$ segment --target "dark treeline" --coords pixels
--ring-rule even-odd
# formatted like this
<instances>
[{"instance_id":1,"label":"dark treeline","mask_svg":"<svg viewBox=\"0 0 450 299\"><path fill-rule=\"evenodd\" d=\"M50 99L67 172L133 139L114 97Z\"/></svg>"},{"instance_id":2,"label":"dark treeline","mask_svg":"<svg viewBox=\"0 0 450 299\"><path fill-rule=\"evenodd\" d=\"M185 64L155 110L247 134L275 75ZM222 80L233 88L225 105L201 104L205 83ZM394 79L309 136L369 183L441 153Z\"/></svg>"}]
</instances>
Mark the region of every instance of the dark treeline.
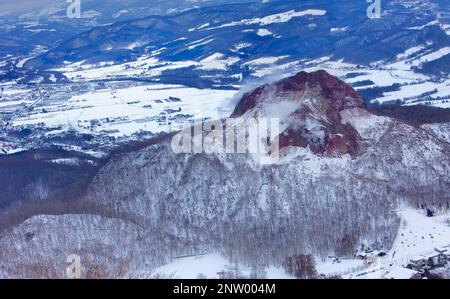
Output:
<instances>
[{"instance_id":1,"label":"dark treeline","mask_svg":"<svg viewBox=\"0 0 450 299\"><path fill-rule=\"evenodd\" d=\"M369 111L375 115L391 117L412 125L419 125L431 123L439 123L450 122L450 109L441 108L424 105L403 106L395 105L372 105L368 107Z\"/></svg>"}]
</instances>

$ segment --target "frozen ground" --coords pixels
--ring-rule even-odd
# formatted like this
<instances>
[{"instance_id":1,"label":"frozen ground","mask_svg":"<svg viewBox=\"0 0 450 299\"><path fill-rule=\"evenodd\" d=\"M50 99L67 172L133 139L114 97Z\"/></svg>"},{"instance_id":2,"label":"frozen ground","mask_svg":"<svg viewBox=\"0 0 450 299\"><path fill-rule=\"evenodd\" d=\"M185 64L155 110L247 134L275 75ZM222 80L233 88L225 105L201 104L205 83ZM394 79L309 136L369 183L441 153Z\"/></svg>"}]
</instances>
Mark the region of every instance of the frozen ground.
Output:
<instances>
[{"instance_id":1,"label":"frozen ground","mask_svg":"<svg viewBox=\"0 0 450 299\"><path fill-rule=\"evenodd\" d=\"M193 119L218 119L230 115L232 106L228 102L235 94L236 90L199 89L179 85L157 84L141 84L134 82L110 82L104 85L93 86L89 83L81 84L74 89L72 85L61 84L48 87L42 86L37 90L31 90L26 87L13 84L4 85L3 98L0 102L0 122L1 132L5 138L0 144L1 151L9 154L35 146L47 138L57 137L68 132L75 131L81 134L88 134L95 137L93 141L98 145L107 147L115 144L150 137L162 132L169 132L173 130L179 130L184 123ZM25 128L34 130L32 134L28 135L26 139L13 137L14 132L19 132Z\"/></svg>"},{"instance_id":2,"label":"frozen ground","mask_svg":"<svg viewBox=\"0 0 450 299\"><path fill-rule=\"evenodd\" d=\"M201 277L210 279L221 278L222 272L232 272L244 277L250 277L252 272L252 268L232 263L219 254L214 253L212 254L208 254L174 259L172 262L157 269L153 272L162 276L183 279L193 279ZM293 277L285 273L283 269L275 267L270 267L265 269L265 275L267 279L291 279Z\"/></svg>"},{"instance_id":3,"label":"frozen ground","mask_svg":"<svg viewBox=\"0 0 450 299\"><path fill-rule=\"evenodd\" d=\"M90 132L109 131L111 136L118 137L131 135L142 130L157 133L167 130L168 122L177 118L181 121L186 118L191 119L194 115L209 118L220 118L220 107L225 106L224 101L233 96L235 92L231 91L203 89L203 90L176 85L151 84L111 90L107 89L70 96L65 102L55 101L51 98L40 102L38 107L28 114L17 118L12 121L13 126L35 125L41 122L50 127L71 126L81 131ZM99 126L92 126L92 121L101 121Z\"/></svg>"}]
</instances>

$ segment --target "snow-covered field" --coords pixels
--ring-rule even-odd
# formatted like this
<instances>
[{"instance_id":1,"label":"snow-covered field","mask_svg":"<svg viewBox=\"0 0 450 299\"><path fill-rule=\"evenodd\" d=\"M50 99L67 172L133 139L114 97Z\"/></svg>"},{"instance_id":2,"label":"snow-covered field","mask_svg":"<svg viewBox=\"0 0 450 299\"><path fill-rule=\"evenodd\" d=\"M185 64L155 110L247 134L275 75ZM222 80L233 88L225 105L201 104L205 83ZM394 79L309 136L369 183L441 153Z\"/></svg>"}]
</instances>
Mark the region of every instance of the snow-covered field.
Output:
<instances>
[{"instance_id":1,"label":"snow-covered field","mask_svg":"<svg viewBox=\"0 0 450 299\"><path fill-rule=\"evenodd\" d=\"M400 84L399 90L394 91L384 92L382 96L374 100L379 103L386 103L399 100L406 105L411 105L425 101L432 105L437 107L450 108L450 78L433 79L426 75L420 73L414 72L413 68L421 65L422 63L436 60L449 53L450 48L446 47L430 52L420 52L425 47L415 47L407 50L397 56L397 61L393 62L376 64L363 67L340 61L334 61L327 57L317 61L310 61L306 63L305 71L311 71L323 69L334 75L344 79L346 83L351 84L364 83L360 86L355 86L355 90L360 90L377 87L389 87L395 84Z\"/></svg>"},{"instance_id":2,"label":"snow-covered field","mask_svg":"<svg viewBox=\"0 0 450 299\"><path fill-rule=\"evenodd\" d=\"M199 65L197 62L191 61L167 62L162 62L151 56L143 56L135 61L121 64L113 64L109 62L105 62L94 65L83 65L80 63L69 64L62 68L56 69L55 70L63 73L63 75L73 81L78 81L106 79L114 78L143 76L148 77L154 77L160 75L163 71L182 68Z\"/></svg>"},{"instance_id":3,"label":"snow-covered field","mask_svg":"<svg viewBox=\"0 0 450 299\"><path fill-rule=\"evenodd\" d=\"M411 209L406 209L398 212L402 216L402 220L398 236L390 252L391 263L394 263L398 265L405 265L412 258L414 258L420 255L425 255L433 253L435 247L445 247L450 245L450 214L443 214L432 217L426 217L424 212Z\"/></svg>"},{"instance_id":4,"label":"snow-covered field","mask_svg":"<svg viewBox=\"0 0 450 299\"><path fill-rule=\"evenodd\" d=\"M254 25L256 24L262 26L280 23L284 23L288 22L293 18L308 16L323 16L326 14L326 10L316 9L307 9L309 10L299 11L292 10L285 12L271 15L260 18L247 19L233 22L229 23L216 27L206 27L206 29L211 30L211 29L229 27L235 26L250 25Z\"/></svg>"},{"instance_id":5,"label":"snow-covered field","mask_svg":"<svg viewBox=\"0 0 450 299\"><path fill-rule=\"evenodd\" d=\"M86 133L92 132L98 133L107 131L112 137L129 136L142 130L156 134L167 130L170 123L174 121L181 121L198 117L219 119L223 113L227 114L231 112L226 110L227 99L232 97L237 91L190 88L178 85L148 84L114 89L107 89L87 92L69 96L67 99L57 100L50 97L41 101L29 112L22 114L12 120L12 126L17 127L38 125L42 123L47 127L70 127ZM26 95L22 89L16 91L25 97L23 101L10 101L0 102L0 107L5 109L24 103L33 103L26 99Z\"/></svg>"},{"instance_id":6,"label":"snow-covered field","mask_svg":"<svg viewBox=\"0 0 450 299\"><path fill-rule=\"evenodd\" d=\"M435 252L435 248L442 247L450 251L450 213L440 214L434 217L427 217L424 212L408 208L397 211L402 220L397 237L392 247L385 257L379 258L379 260L367 268L346 274L343 278L405 278L404 275L412 272L407 270L403 270L411 260L423 256L427 256Z\"/></svg>"},{"instance_id":7,"label":"snow-covered field","mask_svg":"<svg viewBox=\"0 0 450 299\"><path fill-rule=\"evenodd\" d=\"M223 272L232 272L247 278L251 276L252 270L250 267L232 263L219 254L213 253L214 254L209 254L178 258L173 260L172 262L157 269L153 272L162 276L167 277L183 279L188 279L203 278L214 279L223 277ZM270 279L292 279L293 277L285 273L283 269L275 267L270 267L265 269L265 278Z\"/></svg>"}]
</instances>

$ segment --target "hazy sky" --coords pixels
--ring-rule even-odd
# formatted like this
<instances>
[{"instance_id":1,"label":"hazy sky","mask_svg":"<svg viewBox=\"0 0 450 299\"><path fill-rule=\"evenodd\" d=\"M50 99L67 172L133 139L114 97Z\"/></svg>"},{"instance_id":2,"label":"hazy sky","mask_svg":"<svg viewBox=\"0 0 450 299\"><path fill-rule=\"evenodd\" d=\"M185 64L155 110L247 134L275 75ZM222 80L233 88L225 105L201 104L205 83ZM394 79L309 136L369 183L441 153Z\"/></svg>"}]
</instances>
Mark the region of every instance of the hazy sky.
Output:
<instances>
[{"instance_id":1,"label":"hazy sky","mask_svg":"<svg viewBox=\"0 0 450 299\"><path fill-rule=\"evenodd\" d=\"M67 0L0 0L0 16L6 12L11 12L15 13L18 12L22 13L26 13L30 12L34 10L39 10L44 8L50 5L57 4L62 8L66 7L69 5ZM122 5L125 2L133 3L134 2L139 2L139 0L81 0L81 4L83 5L83 2L88 3L93 3L120 2ZM181 2L186 2L196 3L203 2L210 2L214 3L214 0L178 0ZM162 0L147 0L150 5L154 1L155 3ZM230 0L230 2L238 2L235 0ZM247 0L240 0L245 1Z\"/></svg>"},{"instance_id":2,"label":"hazy sky","mask_svg":"<svg viewBox=\"0 0 450 299\"><path fill-rule=\"evenodd\" d=\"M2 12L9 11L13 11L11 12L20 11L26 11L31 10L37 7L39 8L43 8L48 5L57 3L64 4L68 2L65 0L12 0L14 1L8 0L0 0L0 15Z\"/></svg>"}]
</instances>

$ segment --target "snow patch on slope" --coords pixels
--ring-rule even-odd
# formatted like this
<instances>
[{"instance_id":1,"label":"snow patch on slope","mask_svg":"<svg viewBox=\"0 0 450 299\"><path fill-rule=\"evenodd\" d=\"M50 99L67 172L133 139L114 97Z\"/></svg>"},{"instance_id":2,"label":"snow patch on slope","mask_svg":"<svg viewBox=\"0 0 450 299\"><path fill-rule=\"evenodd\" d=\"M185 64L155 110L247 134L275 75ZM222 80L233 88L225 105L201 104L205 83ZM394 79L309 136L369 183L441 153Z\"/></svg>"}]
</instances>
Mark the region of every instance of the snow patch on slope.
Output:
<instances>
[{"instance_id":1,"label":"snow patch on slope","mask_svg":"<svg viewBox=\"0 0 450 299\"><path fill-rule=\"evenodd\" d=\"M270 31L266 29L260 29L257 31L257 35L261 36L262 37L270 36L274 34Z\"/></svg>"},{"instance_id":2,"label":"snow patch on slope","mask_svg":"<svg viewBox=\"0 0 450 299\"><path fill-rule=\"evenodd\" d=\"M264 57L252 60L245 63L242 65L249 65L253 66L258 65L268 65L273 64L279 61L288 57L290 56L280 56L278 57Z\"/></svg>"},{"instance_id":3,"label":"snow patch on slope","mask_svg":"<svg viewBox=\"0 0 450 299\"><path fill-rule=\"evenodd\" d=\"M445 47L429 54L423 56L419 59L415 61L414 61L413 65L418 65L421 63L433 61L438 59L450 53L450 47Z\"/></svg>"},{"instance_id":4,"label":"snow patch on slope","mask_svg":"<svg viewBox=\"0 0 450 299\"><path fill-rule=\"evenodd\" d=\"M197 68L204 70L212 70L216 69L221 70L227 70L228 67L236 63L240 60L238 57L233 57L225 58L224 54L220 53L216 53L200 61L199 64L200 66Z\"/></svg>"},{"instance_id":5,"label":"snow patch on slope","mask_svg":"<svg viewBox=\"0 0 450 299\"><path fill-rule=\"evenodd\" d=\"M246 19L229 23L216 27L210 29L222 28L227 27L247 25L261 25L261 26L280 23L284 23L288 22L294 18L306 16L310 15L311 16L323 16L326 14L326 10L314 9L307 9L309 10L299 11L291 10L286 12L275 14L260 18Z\"/></svg>"}]
</instances>

